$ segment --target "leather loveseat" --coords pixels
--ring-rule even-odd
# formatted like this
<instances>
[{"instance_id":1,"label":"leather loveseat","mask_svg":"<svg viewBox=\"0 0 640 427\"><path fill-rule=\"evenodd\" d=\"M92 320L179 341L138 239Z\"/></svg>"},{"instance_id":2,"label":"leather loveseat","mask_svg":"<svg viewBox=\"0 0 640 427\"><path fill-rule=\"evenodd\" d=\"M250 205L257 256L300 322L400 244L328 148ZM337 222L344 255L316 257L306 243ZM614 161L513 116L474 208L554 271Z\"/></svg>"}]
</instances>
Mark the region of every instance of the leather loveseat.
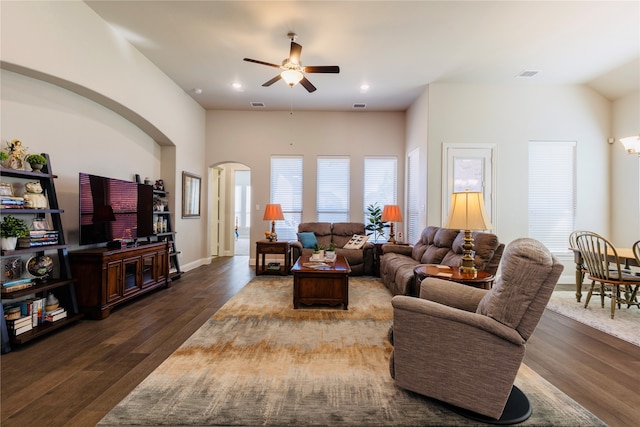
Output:
<instances>
[{"instance_id":1,"label":"leather loveseat","mask_svg":"<svg viewBox=\"0 0 640 427\"><path fill-rule=\"evenodd\" d=\"M415 287L414 268L421 264L434 264L458 267L461 263L463 255L464 232L456 229L449 229L433 226L429 226L424 229L418 242L412 246L404 245L386 244L382 246L383 253L380 257L380 277L387 288L395 295L418 296L419 290ZM499 243L497 236L493 234L480 232L473 232L475 257L474 262L477 269L486 271L495 275L504 250L504 244Z\"/></svg>"},{"instance_id":2,"label":"leather loveseat","mask_svg":"<svg viewBox=\"0 0 640 427\"><path fill-rule=\"evenodd\" d=\"M351 275L355 276L360 275L371 275L373 270L373 257L374 245L367 242L361 249L345 249L344 247L354 235L365 235L365 227L363 223L349 222L336 223L320 222L309 222L307 223L300 223L298 227L298 233L313 233L318 245L328 248L331 242L336 245L335 254L344 256L348 262L351 268ZM313 245L304 245L300 240L291 243L293 254L293 261L297 260L300 255L311 255L313 252Z\"/></svg>"}]
</instances>

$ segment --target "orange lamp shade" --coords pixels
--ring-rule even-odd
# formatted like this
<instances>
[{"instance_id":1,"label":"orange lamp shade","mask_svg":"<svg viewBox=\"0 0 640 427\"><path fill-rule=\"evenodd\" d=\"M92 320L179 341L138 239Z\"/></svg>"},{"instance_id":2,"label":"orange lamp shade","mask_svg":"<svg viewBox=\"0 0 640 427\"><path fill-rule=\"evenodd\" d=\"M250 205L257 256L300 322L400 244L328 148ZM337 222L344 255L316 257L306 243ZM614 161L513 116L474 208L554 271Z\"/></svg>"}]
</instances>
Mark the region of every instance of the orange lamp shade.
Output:
<instances>
[{"instance_id":1,"label":"orange lamp shade","mask_svg":"<svg viewBox=\"0 0 640 427\"><path fill-rule=\"evenodd\" d=\"M384 205L381 220L385 222L402 222L403 218L400 209L399 205Z\"/></svg>"},{"instance_id":2,"label":"orange lamp shade","mask_svg":"<svg viewBox=\"0 0 640 427\"><path fill-rule=\"evenodd\" d=\"M284 220L282 209L280 204L266 204L263 220L269 220L273 221L278 220Z\"/></svg>"}]
</instances>

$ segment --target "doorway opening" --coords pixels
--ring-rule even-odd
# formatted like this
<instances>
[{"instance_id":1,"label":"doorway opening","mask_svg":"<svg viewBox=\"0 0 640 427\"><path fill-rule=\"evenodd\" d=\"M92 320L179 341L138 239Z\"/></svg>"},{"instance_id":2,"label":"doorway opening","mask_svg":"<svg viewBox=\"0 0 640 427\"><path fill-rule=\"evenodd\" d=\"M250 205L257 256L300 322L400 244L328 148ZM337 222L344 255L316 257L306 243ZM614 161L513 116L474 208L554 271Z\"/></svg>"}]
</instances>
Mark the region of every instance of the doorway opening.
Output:
<instances>
[{"instance_id":1,"label":"doorway opening","mask_svg":"<svg viewBox=\"0 0 640 427\"><path fill-rule=\"evenodd\" d=\"M215 165L210 168L210 177L211 201L209 222L211 233L210 239L211 245L210 251L212 256L250 256L251 194L251 171L248 166L238 163L229 162Z\"/></svg>"}]
</instances>

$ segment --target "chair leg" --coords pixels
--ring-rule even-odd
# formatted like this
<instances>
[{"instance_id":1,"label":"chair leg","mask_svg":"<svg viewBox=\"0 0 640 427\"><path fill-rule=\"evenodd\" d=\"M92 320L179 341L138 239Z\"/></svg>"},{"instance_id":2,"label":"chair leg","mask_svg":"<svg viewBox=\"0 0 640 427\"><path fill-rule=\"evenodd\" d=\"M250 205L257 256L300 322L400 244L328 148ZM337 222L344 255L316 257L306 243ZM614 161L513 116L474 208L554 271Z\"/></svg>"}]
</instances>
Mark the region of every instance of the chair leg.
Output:
<instances>
[{"instance_id":1,"label":"chair leg","mask_svg":"<svg viewBox=\"0 0 640 427\"><path fill-rule=\"evenodd\" d=\"M614 286L615 290L612 287L611 294L611 319L614 319L616 304L617 302L619 306L619 286Z\"/></svg>"},{"instance_id":2,"label":"chair leg","mask_svg":"<svg viewBox=\"0 0 640 427\"><path fill-rule=\"evenodd\" d=\"M593 291L595 285L595 281L593 281L586 297L585 301L584 308L588 308L587 307L590 301Z\"/></svg>"},{"instance_id":3,"label":"chair leg","mask_svg":"<svg viewBox=\"0 0 640 427\"><path fill-rule=\"evenodd\" d=\"M606 289L605 285L601 283L600 286L600 292L601 304L601 308L604 308L605 304L605 299Z\"/></svg>"}]
</instances>

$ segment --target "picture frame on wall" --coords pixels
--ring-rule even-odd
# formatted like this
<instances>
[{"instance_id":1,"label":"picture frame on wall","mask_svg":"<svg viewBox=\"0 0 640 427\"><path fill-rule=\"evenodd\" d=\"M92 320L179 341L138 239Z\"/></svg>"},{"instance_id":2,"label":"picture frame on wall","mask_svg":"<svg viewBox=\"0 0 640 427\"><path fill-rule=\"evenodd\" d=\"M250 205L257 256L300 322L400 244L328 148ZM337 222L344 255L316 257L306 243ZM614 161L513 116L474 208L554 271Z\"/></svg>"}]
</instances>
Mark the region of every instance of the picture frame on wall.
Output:
<instances>
[{"instance_id":1,"label":"picture frame on wall","mask_svg":"<svg viewBox=\"0 0 640 427\"><path fill-rule=\"evenodd\" d=\"M197 175L184 171L183 170L182 177L182 218L199 218L201 214L201 177Z\"/></svg>"}]
</instances>

